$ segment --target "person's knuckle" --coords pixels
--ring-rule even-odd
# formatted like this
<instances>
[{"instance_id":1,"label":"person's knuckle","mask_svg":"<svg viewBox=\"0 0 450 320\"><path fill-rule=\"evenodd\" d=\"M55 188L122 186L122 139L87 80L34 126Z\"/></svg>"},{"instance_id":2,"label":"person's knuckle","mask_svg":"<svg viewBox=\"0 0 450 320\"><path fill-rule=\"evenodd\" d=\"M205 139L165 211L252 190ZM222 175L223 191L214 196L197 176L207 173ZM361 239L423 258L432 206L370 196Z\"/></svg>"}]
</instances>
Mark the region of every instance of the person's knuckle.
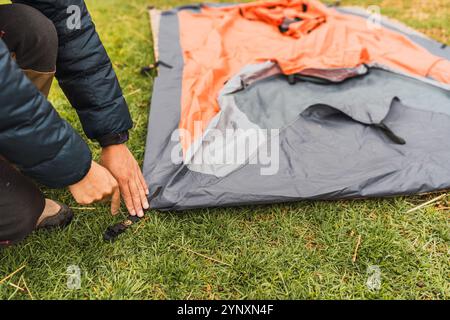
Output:
<instances>
[{"instance_id":1,"label":"person's knuckle","mask_svg":"<svg viewBox=\"0 0 450 320\"><path fill-rule=\"evenodd\" d=\"M129 181L129 177L127 176L122 176L118 177L119 182L122 183L128 183Z\"/></svg>"},{"instance_id":2,"label":"person's knuckle","mask_svg":"<svg viewBox=\"0 0 450 320\"><path fill-rule=\"evenodd\" d=\"M91 198L83 198L80 200L80 204L85 205L93 204L91 203L93 202Z\"/></svg>"}]
</instances>

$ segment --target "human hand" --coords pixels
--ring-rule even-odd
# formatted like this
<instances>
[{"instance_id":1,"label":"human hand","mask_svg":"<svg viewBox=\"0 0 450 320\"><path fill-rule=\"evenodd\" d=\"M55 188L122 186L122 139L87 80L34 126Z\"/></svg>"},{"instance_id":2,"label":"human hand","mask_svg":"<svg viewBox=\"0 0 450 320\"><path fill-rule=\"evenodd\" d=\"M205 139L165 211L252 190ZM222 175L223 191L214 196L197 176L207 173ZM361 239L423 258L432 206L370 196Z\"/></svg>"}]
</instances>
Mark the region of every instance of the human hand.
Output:
<instances>
[{"instance_id":1,"label":"human hand","mask_svg":"<svg viewBox=\"0 0 450 320\"><path fill-rule=\"evenodd\" d=\"M117 214L120 208L120 192L118 183L111 173L105 168L93 161L92 162L90 170L84 178L76 184L69 186L69 189L77 203L84 205L90 204L111 198L111 212L113 215Z\"/></svg>"},{"instance_id":2,"label":"human hand","mask_svg":"<svg viewBox=\"0 0 450 320\"><path fill-rule=\"evenodd\" d=\"M149 209L149 204L147 198L149 191L146 183L139 166L133 155L129 150L126 145L121 144L119 145L112 145L102 149L101 158L100 162L104 167L108 169L118 182L121 194L128 210L131 215L142 217L144 216L144 209Z\"/></svg>"}]
</instances>

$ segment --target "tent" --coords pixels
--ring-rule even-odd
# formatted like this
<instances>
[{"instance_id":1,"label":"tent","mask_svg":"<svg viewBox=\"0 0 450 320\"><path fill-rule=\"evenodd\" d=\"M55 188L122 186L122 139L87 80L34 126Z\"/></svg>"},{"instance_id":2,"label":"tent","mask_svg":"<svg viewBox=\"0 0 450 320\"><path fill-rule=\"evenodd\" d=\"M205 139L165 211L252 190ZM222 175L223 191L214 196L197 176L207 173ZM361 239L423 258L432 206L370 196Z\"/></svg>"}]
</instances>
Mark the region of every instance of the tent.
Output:
<instances>
[{"instance_id":1,"label":"tent","mask_svg":"<svg viewBox=\"0 0 450 320\"><path fill-rule=\"evenodd\" d=\"M153 90L144 167L144 174L153 195L150 207L162 210L171 210L298 201L308 199L324 200L381 197L415 194L450 189L450 48L383 16L377 25L366 11L351 7L328 7L315 0L273 0L229 5L193 5L166 11L151 11L156 56L160 63Z\"/></svg>"}]
</instances>

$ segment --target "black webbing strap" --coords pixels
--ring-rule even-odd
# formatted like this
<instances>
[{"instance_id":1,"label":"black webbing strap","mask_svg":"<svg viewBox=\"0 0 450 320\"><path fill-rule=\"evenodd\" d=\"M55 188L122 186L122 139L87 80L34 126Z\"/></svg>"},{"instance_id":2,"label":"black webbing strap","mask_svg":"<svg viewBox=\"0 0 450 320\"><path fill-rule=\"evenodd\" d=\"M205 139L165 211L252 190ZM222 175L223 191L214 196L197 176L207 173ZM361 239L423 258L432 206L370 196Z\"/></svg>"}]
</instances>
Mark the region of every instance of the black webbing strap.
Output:
<instances>
[{"instance_id":1,"label":"black webbing strap","mask_svg":"<svg viewBox=\"0 0 450 320\"><path fill-rule=\"evenodd\" d=\"M337 83L325 78L321 78L312 76L303 75L296 73L298 74L291 74L287 76L288 84L293 85L297 84L297 82L308 82L322 85L335 84Z\"/></svg>"},{"instance_id":2,"label":"black webbing strap","mask_svg":"<svg viewBox=\"0 0 450 320\"><path fill-rule=\"evenodd\" d=\"M142 218L136 217L138 216L133 216L129 215L127 219L127 220L124 221L108 227L103 236L103 239L108 242L112 242L116 241L119 236L123 233L130 227L135 224L141 221ZM162 189L162 187L160 187L148 198L149 202L150 202L157 197L160 193Z\"/></svg>"},{"instance_id":3,"label":"black webbing strap","mask_svg":"<svg viewBox=\"0 0 450 320\"><path fill-rule=\"evenodd\" d=\"M329 6L334 7L340 7L341 6L341 2L342 1L338 0L336 1L332 4Z\"/></svg>"},{"instance_id":4,"label":"black webbing strap","mask_svg":"<svg viewBox=\"0 0 450 320\"><path fill-rule=\"evenodd\" d=\"M397 135L388 127L383 123L371 125L379 129L393 142L400 145L405 145L406 143L405 139Z\"/></svg>"},{"instance_id":5,"label":"black webbing strap","mask_svg":"<svg viewBox=\"0 0 450 320\"><path fill-rule=\"evenodd\" d=\"M302 21L302 19L300 18L291 19L289 18L285 18L282 23L279 27L279 31L282 33L284 33L288 32L291 24L294 23Z\"/></svg>"},{"instance_id":6,"label":"black webbing strap","mask_svg":"<svg viewBox=\"0 0 450 320\"><path fill-rule=\"evenodd\" d=\"M169 69L173 69L173 66L160 60L152 64L148 65L141 68L141 74L144 75L150 75L152 71L156 69L157 67L161 66L165 67Z\"/></svg>"}]
</instances>

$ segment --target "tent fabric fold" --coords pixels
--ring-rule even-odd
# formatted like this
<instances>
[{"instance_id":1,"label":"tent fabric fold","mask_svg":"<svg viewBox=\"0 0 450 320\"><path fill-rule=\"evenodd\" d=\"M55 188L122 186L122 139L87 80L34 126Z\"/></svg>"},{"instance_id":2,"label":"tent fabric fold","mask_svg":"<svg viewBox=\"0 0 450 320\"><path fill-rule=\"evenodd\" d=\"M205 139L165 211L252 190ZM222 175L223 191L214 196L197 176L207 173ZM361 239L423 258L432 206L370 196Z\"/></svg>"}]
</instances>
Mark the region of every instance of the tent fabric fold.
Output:
<instances>
[{"instance_id":1,"label":"tent fabric fold","mask_svg":"<svg viewBox=\"0 0 450 320\"><path fill-rule=\"evenodd\" d=\"M161 193L150 203L153 208L164 210L182 210L196 208L296 201L308 199L332 199L363 198L413 194L448 189L450 185L450 142L446 138L450 133L450 49L402 25L383 18L377 29L367 24L365 12L354 8L331 8L313 0L273 0L234 5L192 6L163 12L159 18L158 47L159 59L173 68L161 66L154 85L144 166L144 174L151 191L161 187Z\"/></svg>"}]
</instances>

